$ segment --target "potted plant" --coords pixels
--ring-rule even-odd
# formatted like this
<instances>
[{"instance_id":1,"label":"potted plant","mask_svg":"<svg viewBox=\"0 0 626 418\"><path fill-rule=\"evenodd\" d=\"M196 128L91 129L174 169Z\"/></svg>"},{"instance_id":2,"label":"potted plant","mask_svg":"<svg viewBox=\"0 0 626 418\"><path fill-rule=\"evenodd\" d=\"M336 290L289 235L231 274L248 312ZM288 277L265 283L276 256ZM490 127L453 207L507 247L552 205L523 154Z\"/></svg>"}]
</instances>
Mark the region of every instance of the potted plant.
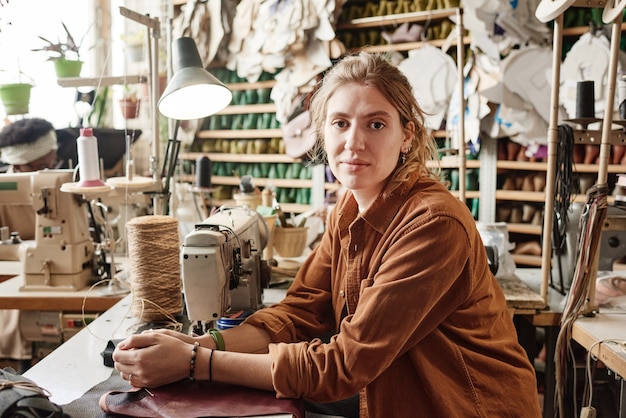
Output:
<instances>
[{"instance_id":1,"label":"potted plant","mask_svg":"<svg viewBox=\"0 0 626 418\"><path fill-rule=\"evenodd\" d=\"M21 71L20 62L19 58L13 59L3 54L3 64L12 67L13 63L17 64L16 69L4 68L0 69L0 100L4 108L6 115L21 115L29 112L30 94L34 84L33 79ZM12 22L6 17L11 15L8 12L7 15L0 16L0 35L5 35L0 38L0 43L4 37L11 40L11 34ZM0 7L8 6L8 2L4 2L0 0Z\"/></svg>"},{"instance_id":2,"label":"potted plant","mask_svg":"<svg viewBox=\"0 0 626 418\"><path fill-rule=\"evenodd\" d=\"M37 36L46 43L43 47L31 50L34 51L43 51L50 54L49 61L53 61L56 73L58 78L69 77L79 77L83 63L80 56L81 43L86 35L77 43L65 24L61 22L65 36L64 42L59 39L56 43L42 36Z\"/></svg>"},{"instance_id":3,"label":"potted plant","mask_svg":"<svg viewBox=\"0 0 626 418\"><path fill-rule=\"evenodd\" d=\"M125 119L133 119L138 117L140 108L140 100L137 96L137 93L128 86L126 86L124 95L119 101L122 114Z\"/></svg>"},{"instance_id":4,"label":"potted plant","mask_svg":"<svg viewBox=\"0 0 626 418\"><path fill-rule=\"evenodd\" d=\"M144 44L146 40L143 32L139 31L135 31L128 34L124 34L120 36L121 40L124 42L125 46L126 57L129 62L132 63L140 62L144 60Z\"/></svg>"},{"instance_id":5,"label":"potted plant","mask_svg":"<svg viewBox=\"0 0 626 418\"><path fill-rule=\"evenodd\" d=\"M6 115L20 115L29 113L29 107L31 90L34 84L33 80L20 70L18 74L20 75L14 79L10 78L7 81L0 84L0 100L2 102Z\"/></svg>"}]
</instances>

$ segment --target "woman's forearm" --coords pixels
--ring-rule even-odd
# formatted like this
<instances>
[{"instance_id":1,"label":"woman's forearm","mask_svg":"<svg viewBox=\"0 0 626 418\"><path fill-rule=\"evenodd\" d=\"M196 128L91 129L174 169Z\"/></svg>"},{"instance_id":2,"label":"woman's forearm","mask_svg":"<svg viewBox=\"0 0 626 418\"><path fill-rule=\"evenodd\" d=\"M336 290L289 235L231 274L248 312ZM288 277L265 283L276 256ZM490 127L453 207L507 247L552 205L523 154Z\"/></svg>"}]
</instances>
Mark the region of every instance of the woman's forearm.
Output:
<instances>
[{"instance_id":1,"label":"woman's forearm","mask_svg":"<svg viewBox=\"0 0 626 418\"><path fill-rule=\"evenodd\" d=\"M225 345L225 350L230 352L251 353L267 353L270 341L270 337L265 330L250 325L242 324L242 325L221 332ZM216 345L211 335L207 334L202 338L201 344L203 347L216 348Z\"/></svg>"}]
</instances>

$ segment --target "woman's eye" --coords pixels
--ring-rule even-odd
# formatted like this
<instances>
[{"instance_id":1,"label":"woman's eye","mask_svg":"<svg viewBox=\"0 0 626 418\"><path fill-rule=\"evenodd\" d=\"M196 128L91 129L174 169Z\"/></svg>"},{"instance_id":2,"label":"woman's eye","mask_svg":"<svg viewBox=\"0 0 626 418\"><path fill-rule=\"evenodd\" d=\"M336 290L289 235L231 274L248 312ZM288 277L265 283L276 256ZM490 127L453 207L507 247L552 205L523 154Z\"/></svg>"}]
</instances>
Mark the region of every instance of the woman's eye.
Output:
<instances>
[{"instance_id":1,"label":"woman's eye","mask_svg":"<svg viewBox=\"0 0 626 418\"><path fill-rule=\"evenodd\" d=\"M341 120L335 120L337 121L333 122L334 125L339 128L343 128L347 126L347 123L345 121Z\"/></svg>"},{"instance_id":2,"label":"woman's eye","mask_svg":"<svg viewBox=\"0 0 626 418\"><path fill-rule=\"evenodd\" d=\"M371 128L377 130L383 129L385 126L385 124L381 122L371 122L370 125Z\"/></svg>"}]
</instances>

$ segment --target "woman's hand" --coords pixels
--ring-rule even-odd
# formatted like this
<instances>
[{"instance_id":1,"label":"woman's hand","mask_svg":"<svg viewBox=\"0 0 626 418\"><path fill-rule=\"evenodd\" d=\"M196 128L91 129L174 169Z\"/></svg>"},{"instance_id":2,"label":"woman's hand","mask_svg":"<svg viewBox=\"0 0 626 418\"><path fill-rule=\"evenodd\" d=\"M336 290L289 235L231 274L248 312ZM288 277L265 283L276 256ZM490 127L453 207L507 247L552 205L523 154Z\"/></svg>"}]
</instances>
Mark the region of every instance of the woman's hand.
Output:
<instances>
[{"instance_id":1,"label":"woman's hand","mask_svg":"<svg viewBox=\"0 0 626 418\"><path fill-rule=\"evenodd\" d=\"M189 370L194 338L179 333L161 332L143 332L145 333L132 335L118 344L113 354L114 366L120 373L121 377L129 382L133 387L157 387L189 377Z\"/></svg>"}]
</instances>

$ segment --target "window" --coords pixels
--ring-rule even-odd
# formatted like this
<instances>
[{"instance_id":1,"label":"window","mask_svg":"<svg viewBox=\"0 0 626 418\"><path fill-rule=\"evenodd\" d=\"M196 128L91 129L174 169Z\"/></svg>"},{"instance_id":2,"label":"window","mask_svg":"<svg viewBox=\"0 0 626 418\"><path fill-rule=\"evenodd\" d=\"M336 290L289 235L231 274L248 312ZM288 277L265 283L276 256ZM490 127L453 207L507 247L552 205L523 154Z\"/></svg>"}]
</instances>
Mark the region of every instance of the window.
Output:
<instances>
[{"instance_id":1,"label":"window","mask_svg":"<svg viewBox=\"0 0 626 418\"><path fill-rule=\"evenodd\" d=\"M21 0L17 1L3 2L0 8L0 54L2 58L0 65L0 83L8 83L31 78L35 86L32 90L28 117L41 117L49 120L56 127L76 126L78 117L73 107L77 90L58 86L52 62L47 61L48 55L44 52L33 52L32 49L40 48L44 43L37 36L42 36L53 41L64 38L64 32L61 22L65 23L76 42L80 42L81 38L87 34L81 46L81 57L85 59L82 75L93 74L93 68L88 57L92 52L88 50L93 44L96 35L92 26L95 21L95 8L93 0ZM4 110L0 105L0 117L6 118ZM8 119L15 119L23 117L18 115L11 115Z\"/></svg>"}]
</instances>

